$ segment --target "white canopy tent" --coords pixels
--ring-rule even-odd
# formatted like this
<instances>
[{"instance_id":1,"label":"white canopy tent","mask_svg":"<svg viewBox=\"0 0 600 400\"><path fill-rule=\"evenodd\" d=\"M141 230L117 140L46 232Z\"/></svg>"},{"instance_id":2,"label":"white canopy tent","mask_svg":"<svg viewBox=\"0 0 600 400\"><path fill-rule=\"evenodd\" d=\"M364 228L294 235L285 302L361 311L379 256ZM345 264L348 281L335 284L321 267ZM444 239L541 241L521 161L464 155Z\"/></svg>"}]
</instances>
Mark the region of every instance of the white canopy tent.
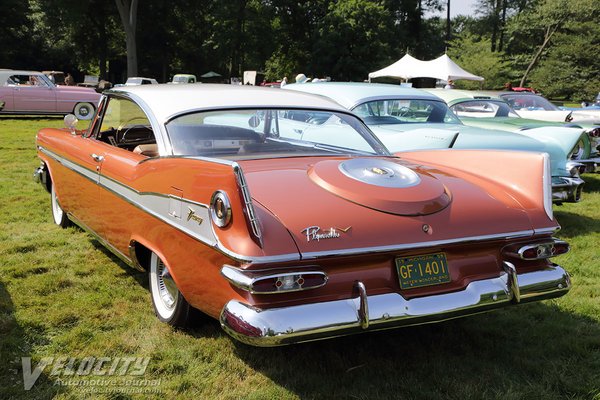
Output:
<instances>
[{"instance_id":1,"label":"white canopy tent","mask_svg":"<svg viewBox=\"0 0 600 400\"><path fill-rule=\"evenodd\" d=\"M369 73L369 80L379 77L392 77L402 79L407 79L423 77L430 78L434 78L445 81L462 79L466 80L483 81L485 78L469 73L463 69L454 62L445 54L431 61L423 61L416 59L408 54L393 64L380 70Z\"/></svg>"}]
</instances>

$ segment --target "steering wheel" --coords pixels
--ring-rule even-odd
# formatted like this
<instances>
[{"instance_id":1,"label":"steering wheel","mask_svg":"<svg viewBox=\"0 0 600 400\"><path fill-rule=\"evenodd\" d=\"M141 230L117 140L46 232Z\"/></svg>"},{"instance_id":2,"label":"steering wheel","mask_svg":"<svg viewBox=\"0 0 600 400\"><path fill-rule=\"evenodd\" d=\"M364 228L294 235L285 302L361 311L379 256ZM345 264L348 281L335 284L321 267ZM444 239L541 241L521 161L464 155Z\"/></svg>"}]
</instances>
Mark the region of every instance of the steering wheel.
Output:
<instances>
[{"instance_id":1,"label":"steering wheel","mask_svg":"<svg viewBox=\"0 0 600 400\"><path fill-rule=\"evenodd\" d=\"M145 125L139 124L137 125L133 125L128 127L121 135L120 141L118 143L120 144L127 145L143 141L148 139L146 138L138 138L127 141L126 138L127 134L133 129L137 129L142 128L151 131L151 129L149 125Z\"/></svg>"},{"instance_id":2,"label":"steering wheel","mask_svg":"<svg viewBox=\"0 0 600 400\"><path fill-rule=\"evenodd\" d=\"M414 111L407 107L400 107L398 111L398 116L403 117L407 117L412 118L416 117L416 115Z\"/></svg>"},{"instance_id":3,"label":"steering wheel","mask_svg":"<svg viewBox=\"0 0 600 400\"><path fill-rule=\"evenodd\" d=\"M144 116L137 116L129 119L123 122L117 127L115 135L117 143L119 144L124 141L125 136L130 130L134 128L147 127L148 119ZM136 120L143 120L146 124L136 124L131 126L127 126L132 122Z\"/></svg>"}]
</instances>

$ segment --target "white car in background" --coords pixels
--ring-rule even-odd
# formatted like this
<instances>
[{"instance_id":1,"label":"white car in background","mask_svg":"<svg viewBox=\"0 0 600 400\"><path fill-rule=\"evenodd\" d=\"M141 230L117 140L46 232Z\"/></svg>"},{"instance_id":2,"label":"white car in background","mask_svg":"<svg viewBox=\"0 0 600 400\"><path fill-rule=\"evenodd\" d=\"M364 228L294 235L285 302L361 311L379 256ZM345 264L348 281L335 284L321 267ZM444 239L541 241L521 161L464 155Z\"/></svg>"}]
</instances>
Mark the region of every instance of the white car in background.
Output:
<instances>
[{"instance_id":1,"label":"white car in background","mask_svg":"<svg viewBox=\"0 0 600 400\"><path fill-rule=\"evenodd\" d=\"M600 124L600 109L561 109L542 96L537 94L524 92L500 92L495 94L499 96L507 102L523 118L533 119L546 121L567 122L587 122Z\"/></svg>"}]
</instances>

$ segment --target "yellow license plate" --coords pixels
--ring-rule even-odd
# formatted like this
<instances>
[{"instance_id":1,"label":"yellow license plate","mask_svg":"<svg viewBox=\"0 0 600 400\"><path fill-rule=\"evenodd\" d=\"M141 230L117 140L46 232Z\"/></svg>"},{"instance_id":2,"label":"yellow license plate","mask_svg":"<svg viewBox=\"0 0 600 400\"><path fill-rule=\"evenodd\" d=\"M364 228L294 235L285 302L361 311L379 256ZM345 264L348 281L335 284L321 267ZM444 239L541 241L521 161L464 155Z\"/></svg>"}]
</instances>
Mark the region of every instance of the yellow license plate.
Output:
<instances>
[{"instance_id":1,"label":"yellow license plate","mask_svg":"<svg viewBox=\"0 0 600 400\"><path fill-rule=\"evenodd\" d=\"M431 254L401 258L396 258L395 262L398 274L401 289L409 289L446 283L451 282L447 260L444 253Z\"/></svg>"}]
</instances>

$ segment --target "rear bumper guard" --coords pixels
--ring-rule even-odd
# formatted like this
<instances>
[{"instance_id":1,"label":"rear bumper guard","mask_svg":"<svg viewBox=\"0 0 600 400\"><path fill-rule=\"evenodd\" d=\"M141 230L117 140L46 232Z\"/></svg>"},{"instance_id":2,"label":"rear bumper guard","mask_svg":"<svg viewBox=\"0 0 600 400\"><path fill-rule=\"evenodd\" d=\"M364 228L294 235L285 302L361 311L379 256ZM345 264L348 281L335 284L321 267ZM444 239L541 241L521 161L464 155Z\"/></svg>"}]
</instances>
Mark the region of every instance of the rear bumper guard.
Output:
<instances>
[{"instance_id":1,"label":"rear bumper guard","mask_svg":"<svg viewBox=\"0 0 600 400\"><path fill-rule=\"evenodd\" d=\"M559 297L567 293L571 286L569 275L564 269L557 265L540 271L518 274L511 263L504 262L504 271L499 277L472 282L462 291L405 300L399 293L392 293L368 296L364 283L357 281L355 285L356 298L270 309L260 309L235 300L229 301L222 310L220 319L222 327L229 335L242 342L256 346L275 346L322 339L366 331L375 330L437 322L491 310L513 304Z\"/></svg>"},{"instance_id":2,"label":"rear bumper guard","mask_svg":"<svg viewBox=\"0 0 600 400\"><path fill-rule=\"evenodd\" d=\"M574 160L578 163L585 165L585 172L588 173L595 173L600 172L600 157L596 157L594 158L579 160Z\"/></svg>"},{"instance_id":3,"label":"rear bumper guard","mask_svg":"<svg viewBox=\"0 0 600 400\"><path fill-rule=\"evenodd\" d=\"M561 203L564 202L577 202L581 200L581 195L584 183L585 183L580 177L552 177L552 196L553 202Z\"/></svg>"}]
</instances>

